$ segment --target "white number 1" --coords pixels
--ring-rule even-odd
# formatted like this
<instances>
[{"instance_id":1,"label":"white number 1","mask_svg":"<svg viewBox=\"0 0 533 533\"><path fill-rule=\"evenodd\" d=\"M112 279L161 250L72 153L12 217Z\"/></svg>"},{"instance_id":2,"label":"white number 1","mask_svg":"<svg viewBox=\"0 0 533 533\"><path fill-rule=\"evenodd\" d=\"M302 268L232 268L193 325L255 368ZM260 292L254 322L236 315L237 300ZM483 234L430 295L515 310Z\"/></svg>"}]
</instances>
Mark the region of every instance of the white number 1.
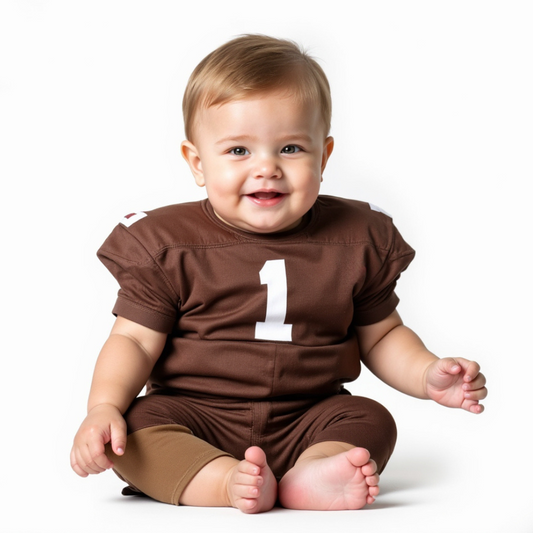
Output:
<instances>
[{"instance_id":1,"label":"white number 1","mask_svg":"<svg viewBox=\"0 0 533 533\"><path fill-rule=\"evenodd\" d=\"M292 325L283 323L285 322L287 307L287 278L284 258L279 260L267 260L260 272L260 280L262 285L267 284L267 302L265 322L256 322L255 339L278 341L292 341Z\"/></svg>"}]
</instances>

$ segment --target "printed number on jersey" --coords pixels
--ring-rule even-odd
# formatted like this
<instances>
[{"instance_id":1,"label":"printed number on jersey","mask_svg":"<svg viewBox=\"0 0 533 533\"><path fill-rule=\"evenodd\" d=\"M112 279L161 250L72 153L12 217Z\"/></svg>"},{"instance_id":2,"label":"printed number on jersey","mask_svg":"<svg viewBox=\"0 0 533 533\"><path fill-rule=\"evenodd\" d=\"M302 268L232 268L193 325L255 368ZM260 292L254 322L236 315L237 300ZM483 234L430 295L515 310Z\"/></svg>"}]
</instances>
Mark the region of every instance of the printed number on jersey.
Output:
<instances>
[{"instance_id":1,"label":"printed number on jersey","mask_svg":"<svg viewBox=\"0 0 533 533\"><path fill-rule=\"evenodd\" d=\"M284 341L292 341L292 324L285 324L287 308L287 277L286 273L285 260L282 259L278 260L270 260L266 262L260 272L260 281L262 285L267 285L267 301L265 322L256 322L255 338L259 340Z\"/></svg>"}]
</instances>

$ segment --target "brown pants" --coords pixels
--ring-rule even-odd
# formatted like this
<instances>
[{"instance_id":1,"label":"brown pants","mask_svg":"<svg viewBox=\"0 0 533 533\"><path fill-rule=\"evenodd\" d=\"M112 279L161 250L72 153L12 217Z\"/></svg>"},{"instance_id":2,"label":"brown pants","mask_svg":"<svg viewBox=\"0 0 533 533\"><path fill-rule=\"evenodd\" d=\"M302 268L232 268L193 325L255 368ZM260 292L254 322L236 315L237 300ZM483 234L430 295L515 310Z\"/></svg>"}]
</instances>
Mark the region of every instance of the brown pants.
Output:
<instances>
[{"instance_id":1,"label":"brown pants","mask_svg":"<svg viewBox=\"0 0 533 533\"><path fill-rule=\"evenodd\" d=\"M207 463L220 456L229 455L241 460L247 448L256 444L265 451L269 465L278 479L293 466L300 454L313 444L326 441L340 441L368 449L381 473L392 453L396 439L396 426L390 413L376 401L346 393L324 398L251 401L178 395L152 394L135 400L125 415L129 435L125 454L120 457L113 454L108 446L108 454L114 463L115 472L135 489L157 500L178 505L182 490Z\"/></svg>"}]
</instances>

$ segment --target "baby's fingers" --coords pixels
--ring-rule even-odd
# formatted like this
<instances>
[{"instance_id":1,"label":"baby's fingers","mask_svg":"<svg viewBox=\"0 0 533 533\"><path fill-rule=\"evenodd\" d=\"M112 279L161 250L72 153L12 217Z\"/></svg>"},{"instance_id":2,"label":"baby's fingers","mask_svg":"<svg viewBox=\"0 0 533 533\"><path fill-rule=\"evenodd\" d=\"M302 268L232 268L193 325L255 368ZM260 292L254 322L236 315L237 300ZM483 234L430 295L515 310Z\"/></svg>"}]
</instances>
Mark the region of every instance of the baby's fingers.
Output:
<instances>
[{"instance_id":1,"label":"baby's fingers","mask_svg":"<svg viewBox=\"0 0 533 533\"><path fill-rule=\"evenodd\" d=\"M480 375L480 366L477 362L473 361L469 361L464 359L459 358L458 360L463 368L464 370L464 382L471 382L477 379Z\"/></svg>"},{"instance_id":2,"label":"baby's fingers","mask_svg":"<svg viewBox=\"0 0 533 533\"><path fill-rule=\"evenodd\" d=\"M127 430L125 421L122 419L119 421L111 424L111 445L113 452L117 455L123 455L125 450L127 438L126 434Z\"/></svg>"},{"instance_id":3,"label":"baby's fingers","mask_svg":"<svg viewBox=\"0 0 533 533\"><path fill-rule=\"evenodd\" d=\"M78 462L74 448L73 448L70 455L70 459L71 467L75 472L78 475L82 477L87 477L89 474L79 466Z\"/></svg>"},{"instance_id":4,"label":"baby's fingers","mask_svg":"<svg viewBox=\"0 0 533 533\"><path fill-rule=\"evenodd\" d=\"M487 391L485 387L486 379L484 375L478 371L473 378L471 374L465 373L465 378L462 387L465 392L478 392L482 395L476 395L476 399L481 399L487 396ZM470 397L469 395L465 397Z\"/></svg>"},{"instance_id":5,"label":"baby's fingers","mask_svg":"<svg viewBox=\"0 0 533 533\"><path fill-rule=\"evenodd\" d=\"M467 399L474 400L478 401L486 398L488 394L488 390L484 385L485 380L480 378L479 383L471 382L473 383L467 383L463 384L464 396Z\"/></svg>"},{"instance_id":6,"label":"baby's fingers","mask_svg":"<svg viewBox=\"0 0 533 533\"><path fill-rule=\"evenodd\" d=\"M93 469L97 474L113 467L113 463L105 454L105 449L103 443L97 442L99 443L91 443L88 448L89 454L87 462L87 466Z\"/></svg>"},{"instance_id":7,"label":"baby's fingers","mask_svg":"<svg viewBox=\"0 0 533 533\"><path fill-rule=\"evenodd\" d=\"M475 379L469 382L464 383L462 387L464 392L464 396L465 400L463 404L463 408L475 414L481 414L484 410L484 406L478 403L487 397L488 391L485 386L486 380L483 374L479 373Z\"/></svg>"},{"instance_id":8,"label":"baby's fingers","mask_svg":"<svg viewBox=\"0 0 533 533\"><path fill-rule=\"evenodd\" d=\"M465 401L463 405L463 409L475 414L481 414L484 410L484 406L480 404L476 401Z\"/></svg>"},{"instance_id":9,"label":"baby's fingers","mask_svg":"<svg viewBox=\"0 0 533 533\"><path fill-rule=\"evenodd\" d=\"M74 471L80 476L85 477L90 474L98 474L112 467L113 463L105 456L103 444L92 443L88 445L74 446L74 447L71 453L71 465Z\"/></svg>"},{"instance_id":10,"label":"baby's fingers","mask_svg":"<svg viewBox=\"0 0 533 533\"><path fill-rule=\"evenodd\" d=\"M94 463L87 449L74 449L71 453L71 465L73 469L76 473L82 477L86 477L91 474L98 474L103 470Z\"/></svg>"}]
</instances>

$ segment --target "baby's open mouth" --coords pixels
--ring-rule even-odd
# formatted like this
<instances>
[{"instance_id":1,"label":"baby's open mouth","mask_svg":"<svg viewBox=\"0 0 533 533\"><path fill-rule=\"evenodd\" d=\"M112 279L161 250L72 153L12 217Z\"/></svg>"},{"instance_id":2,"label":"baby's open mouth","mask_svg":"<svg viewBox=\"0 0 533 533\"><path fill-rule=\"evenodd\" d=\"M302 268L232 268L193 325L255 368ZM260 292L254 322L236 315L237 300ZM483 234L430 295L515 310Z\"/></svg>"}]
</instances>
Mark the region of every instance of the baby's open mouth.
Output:
<instances>
[{"instance_id":1,"label":"baby's open mouth","mask_svg":"<svg viewBox=\"0 0 533 533\"><path fill-rule=\"evenodd\" d=\"M259 191L251 194L247 196L250 196L256 198L260 200L267 200L283 196L283 194L279 192L275 191L266 192L264 191Z\"/></svg>"},{"instance_id":2,"label":"baby's open mouth","mask_svg":"<svg viewBox=\"0 0 533 533\"><path fill-rule=\"evenodd\" d=\"M256 191L246 195L249 200L254 204L259 207L264 208L269 208L274 207L282 203L286 195L286 194L278 191L272 190L265 190L261 191Z\"/></svg>"}]
</instances>

